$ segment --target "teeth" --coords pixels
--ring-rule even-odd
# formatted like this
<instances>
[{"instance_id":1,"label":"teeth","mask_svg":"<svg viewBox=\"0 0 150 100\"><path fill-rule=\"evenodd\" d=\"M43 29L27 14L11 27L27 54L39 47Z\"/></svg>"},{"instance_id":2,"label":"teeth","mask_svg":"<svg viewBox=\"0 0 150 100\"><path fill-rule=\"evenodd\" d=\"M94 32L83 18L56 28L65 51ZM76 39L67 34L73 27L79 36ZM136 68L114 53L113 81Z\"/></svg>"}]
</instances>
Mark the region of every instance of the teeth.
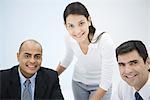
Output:
<instances>
[{"instance_id":1,"label":"teeth","mask_svg":"<svg viewBox=\"0 0 150 100\"><path fill-rule=\"evenodd\" d=\"M80 38L82 36L77 36L77 38Z\"/></svg>"},{"instance_id":2,"label":"teeth","mask_svg":"<svg viewBox=\"0 0 150 100\"><path fill-rule=\"evenodd\" d=\"M136 76L137 75L132 75L128 76L125 77L129 78L132 78Z\"/></svg>"},{"instance_id":3,"label":"teeth","mask_svg":"<svg viewBox=\"0 0 150 100\"><path fill-rule=\"evenodd\" d=\"M134 76L127 76L128 78L132 78Z\"/></svg>"},{"instance_id":4,"label":"teeth","mask_svg":"<svg viewBox=\"0 0 150 100\"><path fill-rule=\"evenodd\" d=\"M36 66L28 65L28 67L33 68Z\"/></svg>"},{"instance_id":5,"label":"teeth","mask_svg":"<svg viewBox=\"0 0 150 100\"><path fill-rule=\"evenodd\" d=\"M82 34L75 37L80 38L82 36L83 36L84 33L82 33Z\"/></svg>"}]
</instances>

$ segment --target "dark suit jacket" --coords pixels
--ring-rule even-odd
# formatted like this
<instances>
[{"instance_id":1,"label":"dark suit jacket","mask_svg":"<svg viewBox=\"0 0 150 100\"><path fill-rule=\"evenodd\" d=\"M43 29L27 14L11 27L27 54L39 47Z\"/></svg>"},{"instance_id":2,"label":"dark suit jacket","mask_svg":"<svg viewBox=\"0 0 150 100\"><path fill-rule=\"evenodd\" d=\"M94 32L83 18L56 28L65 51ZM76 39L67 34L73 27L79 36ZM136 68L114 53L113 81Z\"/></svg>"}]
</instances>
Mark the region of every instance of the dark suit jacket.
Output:
<instances>
[{"instance_id":1,"label":"dark suit jacket","mask_svg":"<svg viewBox=\"0 0 150 100\"><path fill-rule=\"evenodd\" d=\"M59 83L59 80L57 72L51 69L41 67L37 73L37 75L35 81L35 88L34 99L37 100L64 100L63 95L62 95ZM0 100L21 100L21 86L20 79L18 71L18 66L15 66L10 69L6 70L1 70L0 73Z\"/></svg>"}]
</instances>

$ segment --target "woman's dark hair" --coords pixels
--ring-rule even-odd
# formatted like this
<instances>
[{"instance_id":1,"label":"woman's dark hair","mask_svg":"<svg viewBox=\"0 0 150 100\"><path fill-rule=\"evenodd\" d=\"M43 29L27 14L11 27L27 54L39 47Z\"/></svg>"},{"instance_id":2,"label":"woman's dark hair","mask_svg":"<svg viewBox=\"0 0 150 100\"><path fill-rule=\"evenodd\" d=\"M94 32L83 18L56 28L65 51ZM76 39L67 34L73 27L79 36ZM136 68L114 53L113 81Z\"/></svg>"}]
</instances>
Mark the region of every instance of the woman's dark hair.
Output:
<instances>
[{"instance_id":1,"label":"woman's dark hair","mask_svg":"<svg viewBox=\"0 0 150 100\"><path fill-rule=\"evenodd\" d=\"M86 17L88 21L88 17L90 16L88 11L84 5L82 3L78 2L73 2L69 4L65 9L63 15L64 21L66 24L66 19L68 15L73 14L82 15ZM90 43L92 39L92 38L89 37L92 36L93 37L95 33L96 29L95 28L92 24L92 23L91 21L91 26L89 26L89 30L88 39Z\"/></svg>"}]
</instances>

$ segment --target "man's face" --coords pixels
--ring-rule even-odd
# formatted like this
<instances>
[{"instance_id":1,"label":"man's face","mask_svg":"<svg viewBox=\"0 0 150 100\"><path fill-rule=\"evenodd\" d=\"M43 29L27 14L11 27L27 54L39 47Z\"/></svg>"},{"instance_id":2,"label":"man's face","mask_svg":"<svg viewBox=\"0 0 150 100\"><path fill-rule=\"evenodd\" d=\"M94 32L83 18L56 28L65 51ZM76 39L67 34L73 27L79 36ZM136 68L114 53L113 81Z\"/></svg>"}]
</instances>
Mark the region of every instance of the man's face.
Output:
<instances>
[{"instance_id":1,"label":"man's face","mask_svg":"<svg viewBox=\"0 0 150 100\"><path fill-rule=\"evenodd\" d=\"M19 64L20 69L22 74L27 78L28 78L34 75L39 69L41 65L42 59L42 49L40 45L36 43L31 41L28 41L23 44L19 53L17 53L17 56Z\"/></svg>"},{"instance_id":2,"label":"man's face","mask_svg":"<svg viewBox=\"0 0 150 100\"><path fill-rule=\"evenodd\" d=\"M148 70L149 66L149 58L146 59L148 60L144 63L143 59L138 53L136 50L135 50L131 51L131 52L120 55L118 55L118 62L119 66L120 74L123 80L127 82L128 84L132 86L137 90L138 90L145 84L148 79L149 74Z\"/></svg>"}]
</instances>

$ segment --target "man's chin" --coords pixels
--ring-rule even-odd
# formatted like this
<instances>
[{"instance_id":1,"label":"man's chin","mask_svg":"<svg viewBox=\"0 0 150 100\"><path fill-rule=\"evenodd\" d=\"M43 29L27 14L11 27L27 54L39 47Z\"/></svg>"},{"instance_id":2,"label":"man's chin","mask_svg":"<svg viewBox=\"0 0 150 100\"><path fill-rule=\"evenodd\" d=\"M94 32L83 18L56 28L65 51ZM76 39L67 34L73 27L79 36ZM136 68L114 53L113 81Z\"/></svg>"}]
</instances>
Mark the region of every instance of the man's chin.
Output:
<instances>
[{"instance_id":1,"label":"man's chin","mask_svg":"<svg viewBox=\"0 0 150 100\"><path fill-rule=\"evenodd\" d=\"M135 83L136 82L132 82L126 81L130 86L134 87Z\"/></svg>"}]
</instances>

